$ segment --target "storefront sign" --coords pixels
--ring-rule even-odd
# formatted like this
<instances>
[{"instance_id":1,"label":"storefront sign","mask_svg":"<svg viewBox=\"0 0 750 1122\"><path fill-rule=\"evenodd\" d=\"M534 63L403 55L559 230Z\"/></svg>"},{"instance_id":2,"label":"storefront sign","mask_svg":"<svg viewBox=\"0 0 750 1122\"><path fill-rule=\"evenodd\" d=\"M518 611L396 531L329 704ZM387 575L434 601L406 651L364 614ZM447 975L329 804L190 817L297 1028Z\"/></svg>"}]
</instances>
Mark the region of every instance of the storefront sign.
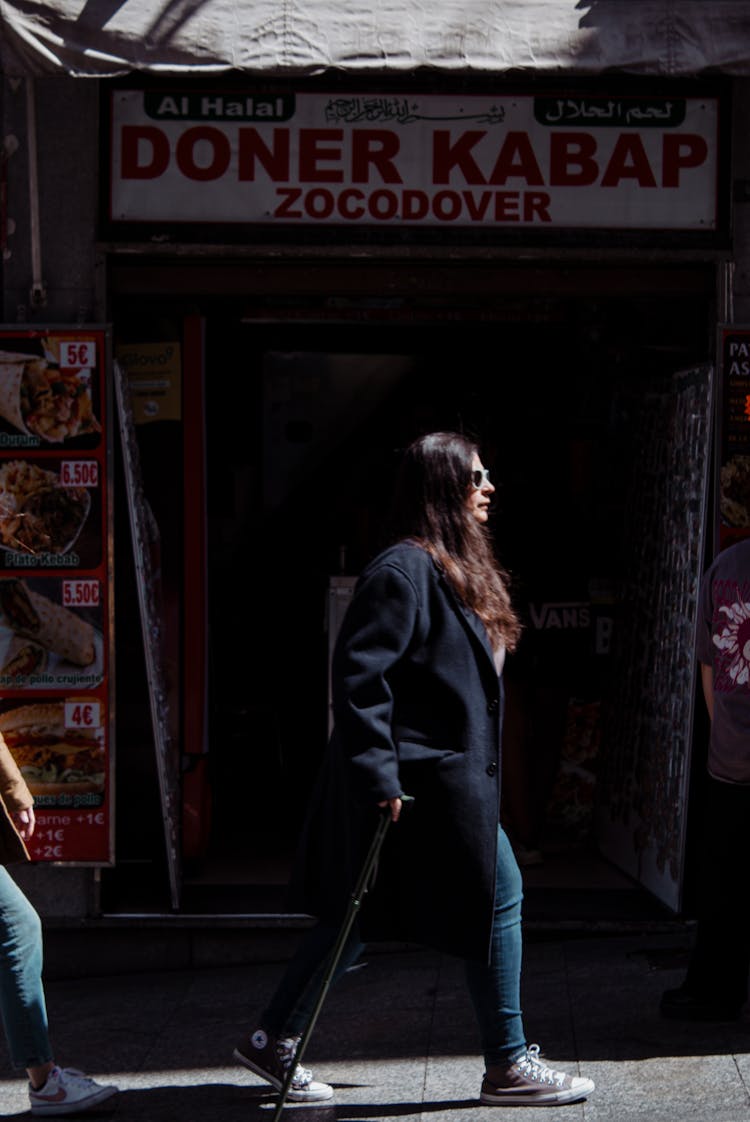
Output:
<instances>
[{"instance_id":1,"label":"storefront sign","mask_svg":"<svg viewBox=\"0 0 750 1122\"><path fill-rule=\"evenodd\" d=\"M117 88L111 94L110 218L114 222L249 223L267 225L390 225L450 227L715 231L718 224L719 103L716 97L636 96L521 96L503 92L475 95L259 93L251 88L208 93L182 88L154 91Z\"/></svg>"},{"instance_id":2,"label":"storefront sign","mask_svg":"<svg viewBox=\"0 0 750 1122\"><path fill-rule=\"evenodd\" d=\"M719 375L719 407L717 414L718 504L718 530L716 541L718 550L750 535L750 326L720 325L718 331Z\"/></svg>"},{"instance_id":3,"label":"storefront sign","mask_svg":"<svg viewBox=\"0 0 750 1122\"><path fill-rule=\"evenodd\" d=\"M107 333L103 328L0 329L0 731L34 794L37 828L28 848L33 860L107 865L113 858L111 705L109 695L111 577L109 539L108 393L105 379L108 357Z\"/></svg>"}]
</instances>

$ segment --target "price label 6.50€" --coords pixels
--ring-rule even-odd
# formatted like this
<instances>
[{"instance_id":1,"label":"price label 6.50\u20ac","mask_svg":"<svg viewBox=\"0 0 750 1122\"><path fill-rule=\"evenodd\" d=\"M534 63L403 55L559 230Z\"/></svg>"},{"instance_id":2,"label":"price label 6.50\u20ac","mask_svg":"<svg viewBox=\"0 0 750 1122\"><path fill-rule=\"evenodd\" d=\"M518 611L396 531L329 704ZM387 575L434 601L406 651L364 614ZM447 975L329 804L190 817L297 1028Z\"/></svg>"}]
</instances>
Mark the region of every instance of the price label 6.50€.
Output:
<instances>
[{"instance_id":1,"label":"price label 6.50\u20ac","mask_svg":"<svg viewBox=\"0 0 750 1122\"><path fill-rule=\"evenodd\" d=\"M63 460L60 465L60 484L64 487L85 487L92 488L98 486L99 476L99 466L97 460Z\"/></svg>"}]
</instances>

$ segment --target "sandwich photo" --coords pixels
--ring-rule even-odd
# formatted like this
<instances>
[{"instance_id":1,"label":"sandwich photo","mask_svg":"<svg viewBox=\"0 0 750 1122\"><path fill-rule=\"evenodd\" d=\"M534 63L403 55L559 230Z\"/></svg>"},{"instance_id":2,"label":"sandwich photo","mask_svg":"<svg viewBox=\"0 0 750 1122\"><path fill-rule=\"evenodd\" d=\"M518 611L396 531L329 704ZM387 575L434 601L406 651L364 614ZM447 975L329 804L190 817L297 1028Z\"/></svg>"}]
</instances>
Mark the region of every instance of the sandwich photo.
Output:
<instances>
[{"instance_id":1,"label":"sandwich photo","mask_svg":"<svg viewBox=\"0 0 750 1122\"><path fill-rule=\"evenodd\" d=\"M104 728L65 728L65 704L62 700L18 706L0 715L0 731L33 795L83 794L103 791L105 782Z\"/></svg>"}]
</instances>

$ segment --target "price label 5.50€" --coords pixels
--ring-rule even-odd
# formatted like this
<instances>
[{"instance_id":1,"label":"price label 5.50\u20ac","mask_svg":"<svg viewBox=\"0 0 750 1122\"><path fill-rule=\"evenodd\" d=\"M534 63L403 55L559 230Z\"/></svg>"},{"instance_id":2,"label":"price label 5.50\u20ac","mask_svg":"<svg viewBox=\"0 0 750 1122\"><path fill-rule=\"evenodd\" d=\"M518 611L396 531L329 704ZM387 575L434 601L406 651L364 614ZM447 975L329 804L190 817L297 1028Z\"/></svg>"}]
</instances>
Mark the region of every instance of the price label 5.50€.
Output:
<instances>
[{"instance_id":1,"label":"price label 5.50\u20ac","mask_svg":"<svg viewBox=\"0 0 750 1122\"><path fill-rule=\"evenodd\" d=\"M100 581L93 579L63 580L62 585L62 602L65 607L97 607L100 602Z\"/></svg>"}]
</instances>

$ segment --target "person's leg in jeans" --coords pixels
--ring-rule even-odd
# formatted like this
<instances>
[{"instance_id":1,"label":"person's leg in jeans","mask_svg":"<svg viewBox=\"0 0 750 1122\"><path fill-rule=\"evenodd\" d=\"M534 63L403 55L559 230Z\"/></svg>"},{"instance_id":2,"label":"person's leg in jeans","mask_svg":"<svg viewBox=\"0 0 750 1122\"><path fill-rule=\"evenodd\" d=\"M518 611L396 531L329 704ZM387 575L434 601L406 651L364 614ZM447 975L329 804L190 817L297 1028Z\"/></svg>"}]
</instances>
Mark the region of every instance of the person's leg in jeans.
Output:
<instances>
[{"instance_id":1,"label":"person's leg in jeans","mask_svg":"<svg viewBox=\"0 0 750 1122\"><path fill-rule=\"evenodd\" d=\"M508 1064L526 1052L526 1041L520 1004L520 985L522 950L521 917L522 877L509 840L502 829L498 827L494 924L490 960L488 964L466 960L466 978L479 1026L482 1047L487 1067Z\"/></svg>"},{"instance_id":2,"label":"person's leg in jeans","mask_svg":"<svg viewBox=\"0 0 750 1122\"><path fill-rule=\"evenodd\" d=\"M48 1024L42 978L43 944L40 919L35 910L4 867L0 867L0 1009L12 1064L19 1069L34 1069L51 1063L53 1058L48 1033Z\"/></svg>"},{"instance_id":3,"label":"person's leg in jeans","mask_svg":"<svg viewBox=\"0 0 750 1122\"><path fill-rule=\"evenodd\" d=\"M315 927L308 932L288 965L276 990L260 1019L260 1023L266 1031L278 1037L292 1037L302 1035L310 1020L330 961L330 956L338 938L340 928L320 921ZM355 923L349 934L331 982L336 982L354 962L364 949Z\"/></svg>"},{"instance_id":4,"label":"person's leg in jeans","mask_svg":"<svg viewBox=\"0 0 750 1122\"><path fill-rule=\"evenodd\" d=\"M290 1066L295 1066L288 1092L290 1100L308 1102L325 1101L333 1096L333 1087L313 1080L312 1072L296 1062L300 1040L310 1024L322 991L323 984L330 970L331 955L339 939L339 928L322 922L308 932L287 967L268 1005L261 1016L254 1031L240 1041L234 1051L234 1057L280 1090L289 1076ZM335 982L356 959L363 947L355 924L350 932L330 982Z\"/></svg>"},{"instance_id":5,"label":"person's leg in jeans","mask_svg":"<svg viewBox=\"0 0 750 1122\"><path fill-rule=\"evenodd\" d=\"M702 833L698 891L696 940L685 980L685 989L709 1006L738 1011L747 1000L748 970L750 962L750 921L748 896L743 887L747 853L750 842L750 787L722 782L708 778Z\"/></svg>"},{"instance_id":6,"label":"person's leg in jeans","mask_svg":"<svg viewBox=\"0 0 750 1122\"><path fill-rule=\"evenodd\" d=\"M522 948L521 922L522 878L509 841L500 827L498 839L494 923L489 965L467 961L466 970L469 987L479 1025L486 1068L480 1092L480 1102L492 1105L550 1105L580 1101L596 1088L591 1079L553 1070L542 1061L538 1044L527 1046L520 1003L520 987Z\"/></svg>"}]
</instances>

